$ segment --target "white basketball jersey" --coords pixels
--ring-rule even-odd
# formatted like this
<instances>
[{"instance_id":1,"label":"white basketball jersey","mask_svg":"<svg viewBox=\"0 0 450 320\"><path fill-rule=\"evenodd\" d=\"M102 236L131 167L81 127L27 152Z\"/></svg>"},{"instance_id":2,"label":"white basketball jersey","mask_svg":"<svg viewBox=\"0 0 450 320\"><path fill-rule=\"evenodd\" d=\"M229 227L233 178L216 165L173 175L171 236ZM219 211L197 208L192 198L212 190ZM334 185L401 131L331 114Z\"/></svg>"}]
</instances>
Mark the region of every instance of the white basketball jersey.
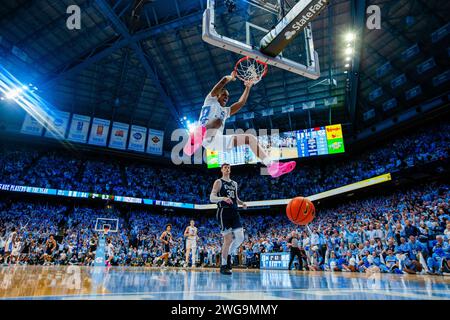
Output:
<instances>
[{"instance_id":1,"label":"white basketball jersey","mask_svg":"<svg viewBox=\"0 0 450 320\"><path fill-rule=\"evenodd\" d=\"M197 228L195 227L189 226L187 227L188 231L188 235L187 239L192 240L196 240Z\"/></svg>"},{"instance_id":2,"label":"white basketball jersey","mask_svg":"<svg viewBox=\"0 0 450 320\"><path fill-rule=\"evenodd\" d=\"M107 245L107 255L109 256L113 256L114 254L114 248L112 244L113 243L111 243Z\"/></svg>"},{"instance_id":3,"label":"white basketball jersey","mask_svg":"<svg viewBox=\"0 0 450 320\"><path fill-rule=\"evenodd\" d=\"M222 107L218 101L218 97L212 97L209 93L204 102L200 115L199 119L199 123L204 126L213 120L218 119L222 119L222 126L217 129L217 133L222 134L224 129L226 120L230 117L231 109L230 107Z\"/></svg>"},{"instance_id":4,"label":"white basketball jersey","mask_svg":"<svg viewBox=\"0 0 450 320\"><path fill-rule=\"evenodd\" d=\"M13 240L13 238L16 234L16 232L11 232L9 235L7 243L11 243Z\"/></svg>"}]
</instances>

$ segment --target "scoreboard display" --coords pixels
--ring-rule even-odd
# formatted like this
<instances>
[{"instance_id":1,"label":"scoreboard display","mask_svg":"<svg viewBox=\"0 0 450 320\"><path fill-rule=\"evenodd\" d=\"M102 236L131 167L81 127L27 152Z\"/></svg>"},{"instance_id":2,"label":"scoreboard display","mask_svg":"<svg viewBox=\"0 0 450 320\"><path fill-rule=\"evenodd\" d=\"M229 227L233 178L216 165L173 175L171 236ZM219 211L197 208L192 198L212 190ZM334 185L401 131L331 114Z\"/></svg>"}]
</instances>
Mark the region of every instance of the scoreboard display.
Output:
<instances>
[{"instance_id":1,"label":"scoreboard display","mask_svg":"<svg viewBox=\"0 0 450 320\"><path fill-rule=\"evenodd\" d=\"M312 128L282 133L278 135L262 136L258 136L258 141L269 155L275 159L281 160L341 153L345 152L344 143L341 124L332 125ZM254 164L259 162L249 146L241 146L233 148L230 152L219 152L207 150L207 164L208 168L219 168L221 164L226 163L233 165Z\"/></svg>"}]
</instances>

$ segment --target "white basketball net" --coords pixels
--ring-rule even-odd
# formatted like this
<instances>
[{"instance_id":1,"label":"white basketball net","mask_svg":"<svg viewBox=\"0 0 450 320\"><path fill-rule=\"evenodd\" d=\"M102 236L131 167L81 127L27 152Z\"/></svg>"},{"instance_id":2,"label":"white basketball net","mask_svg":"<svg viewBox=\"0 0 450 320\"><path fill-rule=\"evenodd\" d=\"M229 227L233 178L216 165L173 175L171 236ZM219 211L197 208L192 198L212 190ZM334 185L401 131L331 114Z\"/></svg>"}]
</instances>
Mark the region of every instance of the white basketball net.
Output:
<instances>
[{"instance_id":1,"label":"white basketball net","mask_svg":"<svg viewBox=\"0 0 450 320\"><path fill-rule=\"evenodd\" d=\"M263 63L252 58L248 58L244 59L241 59L236 65L235 69L237 77L244 82L249 81L256 85L259 81L263 78L267 72L267 65Z\"/></svg>"}]
</instances>

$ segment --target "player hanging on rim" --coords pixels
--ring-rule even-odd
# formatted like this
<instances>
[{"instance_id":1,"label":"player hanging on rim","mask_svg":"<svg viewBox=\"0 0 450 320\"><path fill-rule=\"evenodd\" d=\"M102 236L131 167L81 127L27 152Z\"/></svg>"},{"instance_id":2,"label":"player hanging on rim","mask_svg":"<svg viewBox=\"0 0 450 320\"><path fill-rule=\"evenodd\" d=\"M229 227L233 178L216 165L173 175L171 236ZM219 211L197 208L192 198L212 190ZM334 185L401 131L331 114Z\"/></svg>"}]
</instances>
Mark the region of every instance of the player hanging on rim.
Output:
<instances>
[{"instance_id":1,"label":"player hanging on rim","mask_svg":"<svg viewBox=\"0 0 450 320\"><path fill-rule=\"evenodd\" d=\"M253 152L262 162L266 166L270 175L275 178L290 172L295 168L296 162L294 161L283 163L274 160L269 157L254 135L248 134L223 135L226 120L231 116L235 114L246 104L249 94L254 82L250 80L244 82L245 89L240 99L229 107L226 107L230 94L225 88L228 83L236 80L236 71L233 71L230 75L223 77L214 87L205 100L200 115L198 125L191 133L188 141L184 148L184 153L190 156L196 152L201 146L214 151L226 151L230 150L234 147L244 145L249 145Z\"/></svg>"},{"instance_id":2,"label":"player hanging on rim","mask_svg":"<svg viewBox=\"0 0 450 320\"><path fill-rule=\"evenodd\" d=\"M244 231L240 220L240 216L237 210L239 205L242 205L245 210L247 207L246 203L240 200L237 193L238 187L237 183L230 179L231 168L229 164L222 164L221 168L222 178L215 181L210 196L210 201L218 205L216 217L221 227L221 232L223 236L223 240L220 273L228 275L232 274L231 270L232 266L231 255L237 250L244 240Z\"/></svg>"},{"instance_id":3,"label":"player hanging on rim","mask_svg":"<svg viewBox=\"0 0 450 320\"><path fill-rule=\"evenodd\" d=\"M185 229L184 236L186 239L186 250L185 267L187 267L189 263L189 256L192 251L192 268L196 268L196 264L197 242L197 229L195 226L195 222L194 220L190 220L190 225Z\"/></svg>"}]
</instances>

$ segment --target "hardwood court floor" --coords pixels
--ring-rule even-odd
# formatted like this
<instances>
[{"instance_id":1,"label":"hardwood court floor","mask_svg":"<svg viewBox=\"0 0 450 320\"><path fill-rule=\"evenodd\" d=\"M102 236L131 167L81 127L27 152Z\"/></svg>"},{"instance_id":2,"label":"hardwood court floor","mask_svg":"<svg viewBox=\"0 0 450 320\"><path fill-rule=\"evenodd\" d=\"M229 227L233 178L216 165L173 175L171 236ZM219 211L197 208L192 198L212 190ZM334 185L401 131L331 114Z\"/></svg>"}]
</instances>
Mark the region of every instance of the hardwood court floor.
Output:
<instances>
[{"instance_id":1,"label":"hardwood court floor","mask_svg":"<svg viewBox=\"0 0 450 320\"><path fill-rule=\"evenodd\" d=\"M305 300L339 300L346 299L369 300L414 299L450 299L450 277L438 276L376 274L370 275L355 273L301 272L250 270L235 270L232 276L221 275L216 269L172 269L162 270L153 268L119 267L102 268L71 266L9 266L0 268L0 299L159 299L182 300L237 299L260 300L284 299Z\"/></svg>"}]
</instances>

